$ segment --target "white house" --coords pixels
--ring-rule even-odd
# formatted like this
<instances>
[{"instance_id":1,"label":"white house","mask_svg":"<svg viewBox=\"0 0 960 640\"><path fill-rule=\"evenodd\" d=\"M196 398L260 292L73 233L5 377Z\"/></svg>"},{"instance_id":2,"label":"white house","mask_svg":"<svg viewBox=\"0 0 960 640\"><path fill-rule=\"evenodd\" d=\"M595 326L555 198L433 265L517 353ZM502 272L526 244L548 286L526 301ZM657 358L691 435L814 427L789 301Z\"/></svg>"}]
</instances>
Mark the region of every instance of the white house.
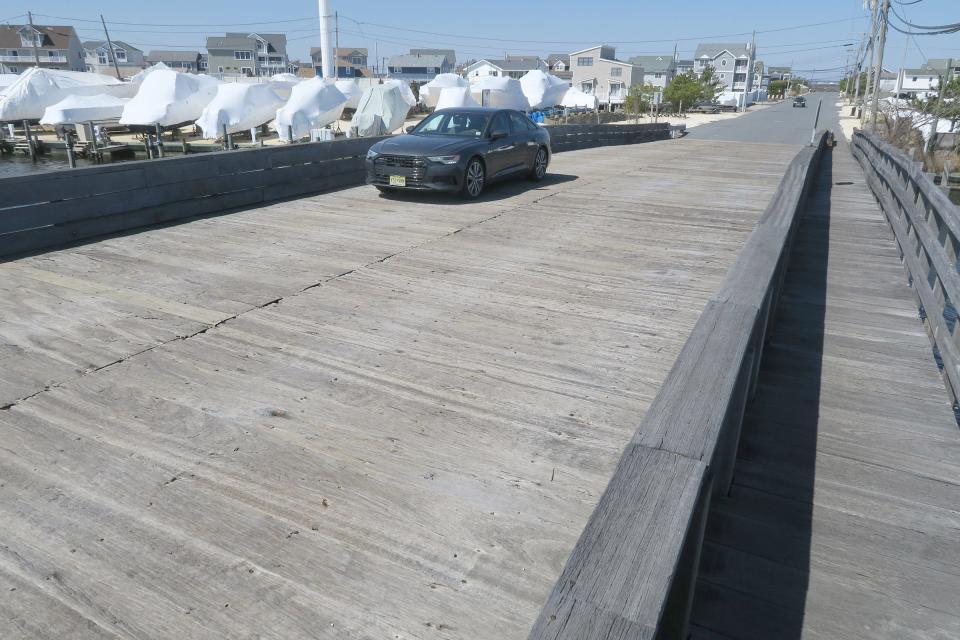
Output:
<instances>
[{"instance_id":1,"label":"white house","mask_svg":"<svg viewBox=\"0 0 960 640\"><path fill-rule=\"evenodd\" d=\"M546 61L537 56L513 56L509 55L504 59L481 59L465 67L462 72L463 76L468 79L490 76L512 77L518 79L531 70L539 70L547 72L549 68Z\"/></svg>"},{"instance_id":2,"label":"white house","mask_svg":"<svg viewBox=\"0 0 960 640\"><path fill-rule=\"evenodd\" d=\"M897 94L905 93L913 97L918 97L923 98L936 93L939 86L940 75L937 71L923 68L915 69L906 68L900 70L897 80L896 89Z\"/></svg>"}]
</instances>

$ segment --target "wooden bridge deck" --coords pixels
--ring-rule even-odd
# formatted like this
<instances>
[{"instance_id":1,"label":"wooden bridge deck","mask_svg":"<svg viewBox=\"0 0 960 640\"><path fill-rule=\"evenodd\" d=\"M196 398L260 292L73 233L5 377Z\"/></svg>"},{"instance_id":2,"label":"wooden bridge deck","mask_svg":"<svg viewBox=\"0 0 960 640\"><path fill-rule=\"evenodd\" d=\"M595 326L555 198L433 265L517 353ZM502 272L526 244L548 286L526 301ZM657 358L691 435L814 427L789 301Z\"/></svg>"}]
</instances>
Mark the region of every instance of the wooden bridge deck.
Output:
<instances>
[{"instance_id":1,"label":"wooden bridge deck","mask_svg":"<svg viewBox=\"0 0 960 640\"><path fill-rule=\"evenodd\" d=\"M776 187L797 147L684 140L558 154L550 182L534 190L525 184L499 186L482 203L464 204L443 197L381 201L370 188L353 189L120 237L0 264L0 587L0 638L524 638L631 436L693 326Z\"/></svg>"},{"instance_id":2,"label":"wooden bridge deck","mask_svg":"<svg viewBox=\"0 0 960 640\"><path fill-rule=\"evenodd\" d=\"M872 638L944 640L960 637L960 435L890 231L846 145L842 143L823 166L803 220L753 402L747 410L731 496L714 501L708 522L692 620L696 639Z\"/></svg>"}]
</instances>

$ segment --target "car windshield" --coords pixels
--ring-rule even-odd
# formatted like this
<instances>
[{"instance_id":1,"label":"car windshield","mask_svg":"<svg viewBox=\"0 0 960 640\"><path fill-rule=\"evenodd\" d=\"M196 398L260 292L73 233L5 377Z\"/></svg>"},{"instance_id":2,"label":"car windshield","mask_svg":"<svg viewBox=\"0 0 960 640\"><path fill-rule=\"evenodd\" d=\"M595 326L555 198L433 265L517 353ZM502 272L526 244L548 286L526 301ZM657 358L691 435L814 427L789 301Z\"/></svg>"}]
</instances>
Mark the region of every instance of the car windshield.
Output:
<instances>
[{"instance_id":1,"label":"car windshield","mask_svg":"<svg viewBox=\"0 0 960 640\"><path fill-rule=\"evenodd\" d=\"M485 113L473 112L436 112L428 117L417 126L412 133L419 134L477 137L481 136L486 127L489 120L489 115Z\"/></svg>"}]
</instances>

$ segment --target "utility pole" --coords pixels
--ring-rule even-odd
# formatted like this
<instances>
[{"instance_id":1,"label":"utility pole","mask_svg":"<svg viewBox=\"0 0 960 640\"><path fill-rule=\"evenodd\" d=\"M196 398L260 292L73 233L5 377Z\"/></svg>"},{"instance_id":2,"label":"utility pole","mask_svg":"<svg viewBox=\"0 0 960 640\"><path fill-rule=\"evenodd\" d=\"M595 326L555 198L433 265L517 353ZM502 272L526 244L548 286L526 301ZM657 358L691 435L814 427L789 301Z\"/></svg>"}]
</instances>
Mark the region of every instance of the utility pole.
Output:
<instances>
[{"instance_id":1,"label":"utility pole","mask_svg":"<svg viewBox=\"0 0 960 640\"><path fill-rule=\"evenodd\" d=\"M880 38L878 47L875 80L873 90L872 117L872 130L876 129L878 117L879 99L879 88L882 71L885 43L887 32L890 0L884 0L881 19L882 21L882 28L880 31Z\"/></svg>"},{"instance_id":2,"label":"utility pole","mask_svg":"<svg viewBox=\"0 0 960 640\"><path fill-rule=\"evenodd\" d=\"M339 34L338 11L335 11L334 15L335 19L335 44L333 60L334 64L334 75L335 79L339 79L338 73L339 67L338 61L339 51Z\"/></svg>"},{"instance_id":3,"label":"utility pole","mask_svg":"<svg viewBox=\"0 0 960 640\"><path fill-rule=\"evenodd\" d=\"M109 55L113 62L116 74L118 80L122 80L122 79L115 53L105 22L103 15L100 15L106 38L109 50Z\"/></svg>"},{"instance_id":4,"label":"utility pole","mask_svg":"<svg viewBox=\"0 0 960 640\"><path fill-rule=\"evenodd\" d=\"M32 37L33 50L34 54L36 67L40 67L40 61L37 44L37 31L33 24L32 16L32 12L28 12L28 18L30 26L33 32Z\"/></svg>"},{"instance_id":5,"label":"utility pole","mask_svg":"<svg viewBox=\"0 0 960 640\"><path fill-rule=\"evenodd\" d=\"M753 75L753 68L755 57L755 31L754 29L751 42L744 84L742 112L745 112L747 107L748 93L750 89Z\"/></svg>"},{"instance_id":6,"label":"utility pole","mask_svg":"<svg viewBox=\"0 0 960 640\"><path fill-rule=\"evenodd\" d=\"M878 0L871 0L871 18L869 47L870 51L870 59L866 81L866 85L864 93L864 105L861 106L860 120L862 128L866 115L866 109L864 108L872 90L872 81L875 53L876 23Z\"/></svg>"}]
</instances>

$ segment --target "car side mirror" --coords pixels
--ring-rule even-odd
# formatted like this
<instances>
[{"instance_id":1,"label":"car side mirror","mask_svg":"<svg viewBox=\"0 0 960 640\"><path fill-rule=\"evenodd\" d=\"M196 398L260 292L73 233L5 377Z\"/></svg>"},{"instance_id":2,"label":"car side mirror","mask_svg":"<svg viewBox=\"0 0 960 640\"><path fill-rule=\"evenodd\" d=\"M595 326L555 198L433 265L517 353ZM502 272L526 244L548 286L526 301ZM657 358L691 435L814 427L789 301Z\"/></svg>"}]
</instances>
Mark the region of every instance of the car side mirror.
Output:
<instances>
[{"instance_id":1,"label":"car side mirror","mask_svg":"<svg viewBox=\"0 0 960 640\"><path fill-rule=\"evenodd\" d=\"M411 133L414 131L415 127L415 125L410 125L405 128L406 133Z\"/></svg>"},{"instance_id":2,"label":"car side mirror","mask_svg":"<svg viewBox=\"0 0 960 640\"><path fill-rule=\"evenodd\" d=\"M507 130L503 129L498 129L491 132L490 137L491 140L497 140L508 136Z\"/></svg>"}]
</instances>

